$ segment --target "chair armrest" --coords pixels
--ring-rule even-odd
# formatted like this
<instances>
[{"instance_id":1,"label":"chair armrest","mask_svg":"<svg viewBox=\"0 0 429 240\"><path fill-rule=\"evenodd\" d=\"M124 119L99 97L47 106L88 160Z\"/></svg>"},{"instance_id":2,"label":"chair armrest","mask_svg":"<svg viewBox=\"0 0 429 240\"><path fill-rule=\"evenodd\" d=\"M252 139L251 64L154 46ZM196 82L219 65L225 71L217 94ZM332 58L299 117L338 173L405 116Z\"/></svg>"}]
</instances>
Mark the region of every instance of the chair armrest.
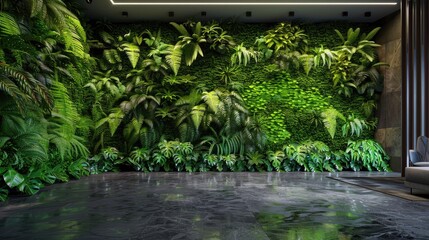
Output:
<instances>
[{"instance_id":1,"label":"chair armrest","mask_svg":"<svg viewBox=\"0 0 429 240\"><path fill-rule=\"evenodd\" d=\"M410 161L414 164L421 161L421 157L419 153L416 151L412 149L410 150L409 151L409 157Z\"/></svg>"}]
</instances>

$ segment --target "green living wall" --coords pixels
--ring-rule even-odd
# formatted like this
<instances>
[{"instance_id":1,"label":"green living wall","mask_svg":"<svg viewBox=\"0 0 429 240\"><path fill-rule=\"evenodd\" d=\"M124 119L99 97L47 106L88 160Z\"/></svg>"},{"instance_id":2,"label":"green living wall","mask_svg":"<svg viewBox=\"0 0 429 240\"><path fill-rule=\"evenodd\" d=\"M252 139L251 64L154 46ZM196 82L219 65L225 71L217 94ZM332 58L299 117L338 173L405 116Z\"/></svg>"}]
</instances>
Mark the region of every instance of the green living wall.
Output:
<instances>
[{"instance_id":1,"label":"green living wall","mask_svg":"<svg viewBox=\"0 0 429 240\"><path fill-rule=\"evenodd\" d=\"M384 64L378 61L375 52L377 45L372 39L379 29L374 26L339 22L312 24L244 24L226 21L221 23L211 22L116 24L101 22L81 23L71 9L60 0L51 0L39 5L28 1L3 1L0 16L0 167L0 199L4 200L10 191L34 194L44 185L93 173L127 170L148 171L294 171L389 170L388 157L380 145L372 139L377 122L374 113L382 85L382 78L377 69ZM57 9L50 14L46 9Z\"/></svg>"}]
</instances>

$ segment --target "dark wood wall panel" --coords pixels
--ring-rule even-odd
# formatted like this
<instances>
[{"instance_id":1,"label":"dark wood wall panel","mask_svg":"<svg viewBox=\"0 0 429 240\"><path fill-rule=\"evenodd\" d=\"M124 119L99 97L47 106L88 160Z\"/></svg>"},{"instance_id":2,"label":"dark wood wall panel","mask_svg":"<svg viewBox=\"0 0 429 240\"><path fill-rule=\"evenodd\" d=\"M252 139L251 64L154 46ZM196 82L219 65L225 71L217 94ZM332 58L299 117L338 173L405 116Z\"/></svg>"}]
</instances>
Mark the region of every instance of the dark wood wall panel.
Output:
<instances>
[{"instance_id":1,"label":"dark wood wall panel","mask_svg":"<svg viewBox=\"0 0 429 240\"><path fill-rule=\"evenodd\" d=\"M428 72L429 64L428 58L429 52L429 42L428 38L429 30L429 5L427 0L402 0L401 6L402 16L402 174L404 174L405 167L409 166L408 155L408 150L414 148L416 144L416 138L421 135L429 135L429 76Z\"/></svg>"}]
</instances>

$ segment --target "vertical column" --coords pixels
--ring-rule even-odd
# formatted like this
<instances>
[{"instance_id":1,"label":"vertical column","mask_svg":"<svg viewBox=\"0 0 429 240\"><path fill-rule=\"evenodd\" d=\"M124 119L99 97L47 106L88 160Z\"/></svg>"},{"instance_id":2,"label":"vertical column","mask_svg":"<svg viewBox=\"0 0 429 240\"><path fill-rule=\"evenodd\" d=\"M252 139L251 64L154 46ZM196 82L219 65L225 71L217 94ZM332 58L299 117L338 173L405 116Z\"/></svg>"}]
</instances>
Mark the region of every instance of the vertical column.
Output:
<instances>
[{"instance_id":1,"label":"vertical column","mask_svg":"<svg viewBox=\"0 0 429 240\"><path fill-rule=\"evenodd\" d=\"M423 16L423 22L422 27L423 31L422 36L422 50L423 56L422 60L423 72L422 78L423 82L423 86L422 86L424 93L423 103L423 108L424 112L423 117L424 127L423 131L426 136L429 136L429 28L429 5L428 1L423 1L421 8Z\"/></svg>"},{"instance_id":2,"label":"vertical column","mask_svg":"<svg viewBox=\"0 0 429 240\"><path fill-rule=\"evenodd\" d=\"M416 138L421 135L429 136L429 72L428 74L429 64L428 58L429 52L429 42L428 38L429 30L429 5L427 0L403 0L401 4L402 24L402 81L402 169L403 176L405 167L409 165L408 156L408 149L415 148Z\"/></svg>"},{"instance_id":3,"label":"vertical column","mask_svg":"<svg viewBox=\"0 0 429 240\"><path fill-rule=\"evenodd\" d=\"M423 104L423 100L422 96L424 96L422 85L421 76L422 67L421 62L422 52L421 43L422 43L421 39L422 33L421 29L422 23L421 4L422 0L414 0L415 2L414 7L413 5L415 23L413 27L415 30L414 45L413 49L414 55L414 76L415 102L415 107L417 111L415 111L415 117L414 121L415 125L415 134L414 138L416 139L418 135L423 135L422 129L422 125L425 121L422 121L422 114L424 109L422 108ZM413 145L416 146L415 142Z\"/></svg>"},{"instance_id":4,"label":"vertical column","mask_svg":"<svg viewBox=\"0 0 429 240\"><path fill-rule=\"evenodd\" d=\"M408 70L407 72L408 64L408 58L407 54L408 44L408 23L409 19L408 12L408 0L401 0L401 22L402 26L401 33L402 37L401 42L401 49L402 55L401 59L402 71L402 104L401 102L402 108L402 143L402 176L404 176L405 170L406 165L407 167L408 159L408 155L407 153L409 145L408 140L408 121L409 123L408 116L408 80L407 82L408 76Z\"/></svg>"}]
</instances>

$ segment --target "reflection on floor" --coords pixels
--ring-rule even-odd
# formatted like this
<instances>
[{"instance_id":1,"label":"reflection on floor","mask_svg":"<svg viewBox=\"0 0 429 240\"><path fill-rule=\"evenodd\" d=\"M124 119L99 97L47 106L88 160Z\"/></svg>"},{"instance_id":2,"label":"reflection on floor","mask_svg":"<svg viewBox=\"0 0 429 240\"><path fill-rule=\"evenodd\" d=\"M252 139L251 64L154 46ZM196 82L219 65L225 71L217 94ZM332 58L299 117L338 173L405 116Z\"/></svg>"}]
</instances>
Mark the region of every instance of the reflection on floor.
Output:
<instances>
[{"instance_id":1,"label":"reflection on floor","mask_svg":"<svg viewBox=\"0 0 429 240\"><path fill-rule=\"evenodd\" d=\"M113 173L91 176L77 181L49 186L36 196L11 199L8 203L0 204L0 239L9 239L183 239L352 239L429 239L429 213L429 201L414 202L331 179L325 176L387 176L398 177L398 173L350 173L346 172L336 174L322 173L152 173Z\"/></svg>"}]
</instances>

